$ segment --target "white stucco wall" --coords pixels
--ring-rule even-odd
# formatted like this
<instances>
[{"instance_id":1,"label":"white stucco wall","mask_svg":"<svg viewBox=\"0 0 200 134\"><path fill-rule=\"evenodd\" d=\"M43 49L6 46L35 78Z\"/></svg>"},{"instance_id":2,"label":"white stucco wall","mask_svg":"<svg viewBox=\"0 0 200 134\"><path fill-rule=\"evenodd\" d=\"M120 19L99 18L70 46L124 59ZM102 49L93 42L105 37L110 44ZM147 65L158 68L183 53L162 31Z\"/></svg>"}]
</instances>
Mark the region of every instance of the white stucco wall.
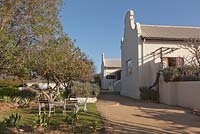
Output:
<instances>
[{"instance_id":1,"label":"white stucco wall","mask_svg":"<svg viewBox=\"0 0 200 134\"><path fill-rule=\"evenodd\" d=\"M138 99L140 95L139 88L139 87L144 86L151 86L154 82L156 78L156 74L158 71L160 66L161 60L159 52L157 52L158 54L154 56L150 54L161 47L170 48L178 48L178 49L172 52L167 54L163 53L162 57L182 57L186 59L188 59L191 55L189 51L180 47L183 43L184 42L172 41L156 40L152 40L142 39L141 36L142 32L139 23L135 23L134 18L134 14L131 10L126 13L124 24L125 24L124 33L124 37L122 38L121 45L121 63L122 67L121 76L121 95L123 95ZM132 73L130 74L127 73L127 62L128 60L132 60L133 64L132 69ZM168 97L173 97L174 95L175 94L170 91L169 91L166 96L167 97L162 99L166 100L170 98ZM170 99L171 103L173 103L174 99ZM187 64L186 60L185 59L185 64Z\"/></svg>"},{"instance_id":2,"label":"white stucco wall","mask_svg":"<svg viewBox=\"0 0 200 134\"><path fill-rule=\"evenodd\" d=\"M155 56L152 55L148 56L146 56L158 49L162 47L175 48L179 48L179 49L171 53L165 54L163 54L163 57L182 57L187 58L191 56L191 54L188 50L180 48L180 46L179 45L183 42L167 41L152 41L146 40L143 44L143 67L141 64L140 68L144 67L143 68L143 73L140 73L140 74L142 78L143 83L141 84L144 86L149 86L155 81L157 70L158 72L159 65L161 61L160 56L159 54Z\"/></svg>"},{"instance_id":3,"label":"white stucco wall","mask_svg":"<svg viewBox=\"0 0 200 134\"><path fill-rule=\"evenodd\" d=\"M160 102L166 104L171 105L175 105L187 108L196 109L200 109L200 83L199 81L195 81L179 82L169 82L167 83L162 80L164 79L161 79L160 82L160 90L159 88L160 94Z\"/></svg>"},{"instance_id":4,"label":"white stucco wall","mask_svg":"<svg viewBox=\"0 0 200 134\"><path fill-rule=\"evenodd\" d=\"M114 82L114 91L119 92L121 91L121 80L117 80L119 81Z\"/></svg>"},{"instance_id":5,"label":"white stucco wall","mask_svg":"<svg viewBox=\"0 0 200 134\"><path fill-rule=\"evenodd\" d=\"M134 15L133 11L128 11L125 17L125 21L124 22L125 24L124 35L123 39L121 43L121 58L122 64L121 62L122 67L121 78L121 95L122 95L134 98L139 99L139 80L138 75L139 71L138 64L138 34L137 27L134 21ZM132 60L133 65L132 68L132 74L127 74L127 63L125 63L129 60Z\"/></svg>"}]
</instances>

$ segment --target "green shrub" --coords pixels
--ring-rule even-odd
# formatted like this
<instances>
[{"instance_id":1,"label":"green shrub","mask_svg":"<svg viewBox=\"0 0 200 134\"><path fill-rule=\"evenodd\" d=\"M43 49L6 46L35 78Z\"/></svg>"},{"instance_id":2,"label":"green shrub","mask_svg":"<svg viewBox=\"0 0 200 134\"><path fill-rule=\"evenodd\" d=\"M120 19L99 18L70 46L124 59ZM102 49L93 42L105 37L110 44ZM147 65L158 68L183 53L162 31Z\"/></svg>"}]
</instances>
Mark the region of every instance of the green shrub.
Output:
<instances>
[{"instance_id":1,"label":"green shrub","mask_svg":"<svg viewBox=\"0 0 200 134\"><path fill-rule=\"evenodd\" d=\"M34 91L30 89L19 90L18 88L9 86L10 87L0 87L0 97L2 98L3 96L16 97L27 98L34 99L37 93Z\"/></svg>"},{"instance_id":2,"label":"green shrub","mask_svg":"<svg viewBox=\"0 0 200 134\"><path fill-rule=\"evenodd\" d=\"M178 69L180 73L180 81L199 81L200 79L200 69L198 68L197 68L190 66L186 66L184 67L178 68Z\"/></svg>"},{"instance_id":3,"label":"green shrub","mask_svg":"<svg viewBox=\"0 0 200 134\"><path fill-rule=\"evenodd\" d=\"M0 124L0 133L2 133L3 134L5 129L6 129L6 125L4 121L1 121Z\"/></svg>"},{"instance_id":4,"label":"green shrub","mask_svg":"<svg viewBox=\"0 0 200 134\"><path fill-rule=\"evenodd\" d=\"M0 87L0 96L11 96L11 97L15 96L19 93L19 89L18 88L9 86L10 87Z\"/></svg>"},{"instance_id":5,"label":"green shrub","mask_svg":"<svg viewBox=\"0 0 200 134\"><path fill-rule=\"evenodd\" d=\"M92 125L94 129L97 129L102 127L102 122L98 120L94 122L95 123L92 123L91 127Z\"/></svg>"},{"instance_id":6,"label":"green shrub","mask_svg":"<svg viewBox=\"0 0 200 134\"><path fill-rule=\"evenodd\" d=\"M167 82L174 81L200 81L200 70L199 68L195 68L191 66L183 66L185 67L173 68L165 68L163 71L164 80Z\"/></svg>"},{"instance_id":7,"label":"green shrub","mask_svg":"<svg viewBox=\"0 0 200 134\"><path fill-rule=\"evenodd\" d=\"M35 89L39 89L39 85L37 84L32 84L32 86L31 87Z\"/></svg>"},{"instance_id":8,"label":"green shrub","mask_svg":"<svg viewBox=\"0 0 200 134\"><path fill-rule=\"evenodd\" d=\"M22 83L17 87L27 87L28 85L26 83Z\"/></svg>"},{"instance_id":9,"label":"green shrub","mask_svg":"<svg viewBox=\"0 0 200 134\"><path fill-rule=\"evenodd\" d=\"M23 98L27 98L34 99L36 97L37 93L34 91L30 89L25 89L20 91L15 95Z\"/></svg>"},{"instance_id":10,"label":"green shrub","mask_svg":"<svg viewBox=\"0 0 200 134\"><path fill-rule=\"evenodd\" d=\"M63 92L59 92L61 93L57 95L56 99L57 101L61 101L65 99L65 96Z\"/></svg>"},{"instance_id":11,"label":"green shrub","mask_svg":"<svg viewBox=\"0 0 200 134\"><path fill-rule=\"evenodd\" d=\"M81 97L97 97L99 95L100 89L98 85L87 82L86 83L78 82L74 82L74 85L72 87L71 94L72 96Z\"/></svg>"},{"instance_id":12,"label":"green shrub","mask_svg":"<svg viewBox=\"0 0 200 134\"><path fill-rule=\"evenodd\" d=\"M39 126L45 127L49 125L50 117L49 118L47 114L40 114L42 115L37 115L36 119L35 120L36 125Z\"/></svg>"},{"instance_id":13,"label":"green shrub","mask_svg":"<svg viewBox=\"0 0 200 134\"><path fill-rule=\"evenodd\" d=\"M140 97L142 100L146 100L155 102L159 102L159 92L155 90L151 90L150 88L146 87L140 87L139 91L140 89Z\"/></svg>"},{"instance_id":14,"label":"green shrub","mask_svg":"<svg viewBox=\"0 0 200 134\"><path fill-rule=\"evenodd\" d=\"M8 87L6 86L18 87L23 84L21 80L16 78L8 78L4 79L1 79L0 82L0 87Z\"/></svg>"},{"instance_id":15,"label":"green shrub","mask_svg":"<svg viewBox=\"0 0 200 134\"><path fill-rule=\"evenodd\" d=\"M69 114L68 113L64 120L68 125L74 125L78 119L77 114L78 113L73 112Z\"/></svg>"},{"instance_id":16,"label":"green shrub","mask_svg":"<svg viewBox=\"0 0 200 134\"><path fill-rule=\"evenodd\" d=\"M180 75L180 73L178 69L176 68L165 68L163 71L164 80L168 82L169 81L175 81L179 79Z\"/></svg>"}]
</instances>

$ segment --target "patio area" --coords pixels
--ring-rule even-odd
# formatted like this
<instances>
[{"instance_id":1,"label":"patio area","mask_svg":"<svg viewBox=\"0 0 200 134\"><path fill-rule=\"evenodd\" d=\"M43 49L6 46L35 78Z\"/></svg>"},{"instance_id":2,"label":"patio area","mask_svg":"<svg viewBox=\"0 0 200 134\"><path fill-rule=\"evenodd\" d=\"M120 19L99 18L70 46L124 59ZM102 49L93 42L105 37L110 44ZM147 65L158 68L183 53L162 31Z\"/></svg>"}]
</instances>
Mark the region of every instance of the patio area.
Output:
<instances>
[{"instance_id":1,"label":"patio area","mask_svg":"<svg viewBox=\"0 0 200 134\"><path fill-rule=\"evenodd\" d=\"M127 133L134 134L196 134L200 133L200 117L192 114L191 111L183 108L165 105L161 104L147 103L140 101L117 95L105 94L100 96L97 105L97 107L101 114L105 119L105 123L106 129L109 134L114 134L118 133L123 134Z\"/></svg>"}]
</instances>

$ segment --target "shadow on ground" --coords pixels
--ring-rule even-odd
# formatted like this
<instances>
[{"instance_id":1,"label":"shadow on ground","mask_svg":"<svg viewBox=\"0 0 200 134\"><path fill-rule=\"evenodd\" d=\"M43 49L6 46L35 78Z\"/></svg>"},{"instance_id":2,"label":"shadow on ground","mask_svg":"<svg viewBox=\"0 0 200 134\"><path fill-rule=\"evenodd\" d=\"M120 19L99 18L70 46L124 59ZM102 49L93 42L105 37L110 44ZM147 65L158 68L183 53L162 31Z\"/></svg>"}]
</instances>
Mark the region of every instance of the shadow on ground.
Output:
<instances>
[{"instance_id":1,"label":"shadow on ground","mask_svg":"<svg viewBox=\"0 0 200 134\"><path fill-rule=\"evenodd\" d=\"M145 102L117 95L113 95L109 94L108 95L104 94L105 95L100 95L98 105L104 106L100 108L101 113L105 118L105 126L108 133L114 133L124 134L128 133L133 134L200 134L200 117L195 115L191 114L190 110L174 106L170 106L161 104L151 103L145 103ZM118 107L113 107L111 106L118 104ZM113 112L114 116L109 112ZM120 114L123 115L120 119ZM127 111L127 117L125 116Z\"/></svg>"},{"instance_id":2,"label":"shadow on ground","mask_svg":"<svg viewBox=\"0 0 200 134\"><path fill-rule=\"evenodd\" d=\"M191 133L187 131L183 130L186 128L180 127L181 128L177 127L172 127L168 128L168 127L160 129L156 129L152 128L152 127L150 124L149 126L147 125L143 126L142 124L137 124L133 125L135 124L130 125L130 124L116 122L114 121L106 120L107 123L106 123L105 127L107 134L192 134L190 133L195 134L199 134L199 131L191 131ZM159 126L157 127L159 128Z\"/></svg>"}]
</instances>

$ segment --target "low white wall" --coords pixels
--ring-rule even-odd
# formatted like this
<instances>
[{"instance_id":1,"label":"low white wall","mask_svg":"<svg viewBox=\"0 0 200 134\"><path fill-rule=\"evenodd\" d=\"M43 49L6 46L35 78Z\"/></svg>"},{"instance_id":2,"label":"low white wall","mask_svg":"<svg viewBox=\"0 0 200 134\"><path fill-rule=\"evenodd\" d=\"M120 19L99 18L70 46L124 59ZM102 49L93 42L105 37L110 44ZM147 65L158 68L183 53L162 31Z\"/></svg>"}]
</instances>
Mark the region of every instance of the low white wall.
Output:
<instances>
[{"instance_id":1,"label":"low white wall","mask_svg":"<svg viewBox=\"0 0 200 134\"><path fill-rule=\"evenodd\" d=\"M36 83L27 83L27 84L29 87L33 85L34 84L38 84L39 88L42 89L47 89L48 85L47 83L40 83L34 82ZM54 83L49 83L49 85L52 89L53 88L57 85ZM64 88L62 85L61 88Z\"/></svg>"},{"instance_id":2,"label":"low white wall","mask_svg":"<svg viewBox=\"0 0 200 134\"><path fill-rule=\"evenodd\" d=\"M194 81L176 82L171 82L165 83L163 79L161 79L160 84L160 88L159 93L160 91L160 102L166 104L171 105L175 105L187 108L196 109L200 109L200 81Z\"/></svg>"},{"instance_id":3,"label":"low white wall","mask_svg":"<svg viewBox=\"0 0 200 134\"><path fill-rule=\"evenodd\" d=\"M88 98L87 103L96 103L97 102L97 98L95 97L93 98ZM85 99L87 98L70 98L70 100L78 100L78 102L85 102Z\"/></svg>"},{"instance_id":4,"label":"low white wall","mask_svg":"<svg viewBox=\"0 0 200 134\"><path fill-rule=\"evenodd\" d=\"M117 80L109 79L103 79L102 82L102 89L106 89L113 90L113 86L114 82L115 81Z\"/></svg>"}]
</instances>

